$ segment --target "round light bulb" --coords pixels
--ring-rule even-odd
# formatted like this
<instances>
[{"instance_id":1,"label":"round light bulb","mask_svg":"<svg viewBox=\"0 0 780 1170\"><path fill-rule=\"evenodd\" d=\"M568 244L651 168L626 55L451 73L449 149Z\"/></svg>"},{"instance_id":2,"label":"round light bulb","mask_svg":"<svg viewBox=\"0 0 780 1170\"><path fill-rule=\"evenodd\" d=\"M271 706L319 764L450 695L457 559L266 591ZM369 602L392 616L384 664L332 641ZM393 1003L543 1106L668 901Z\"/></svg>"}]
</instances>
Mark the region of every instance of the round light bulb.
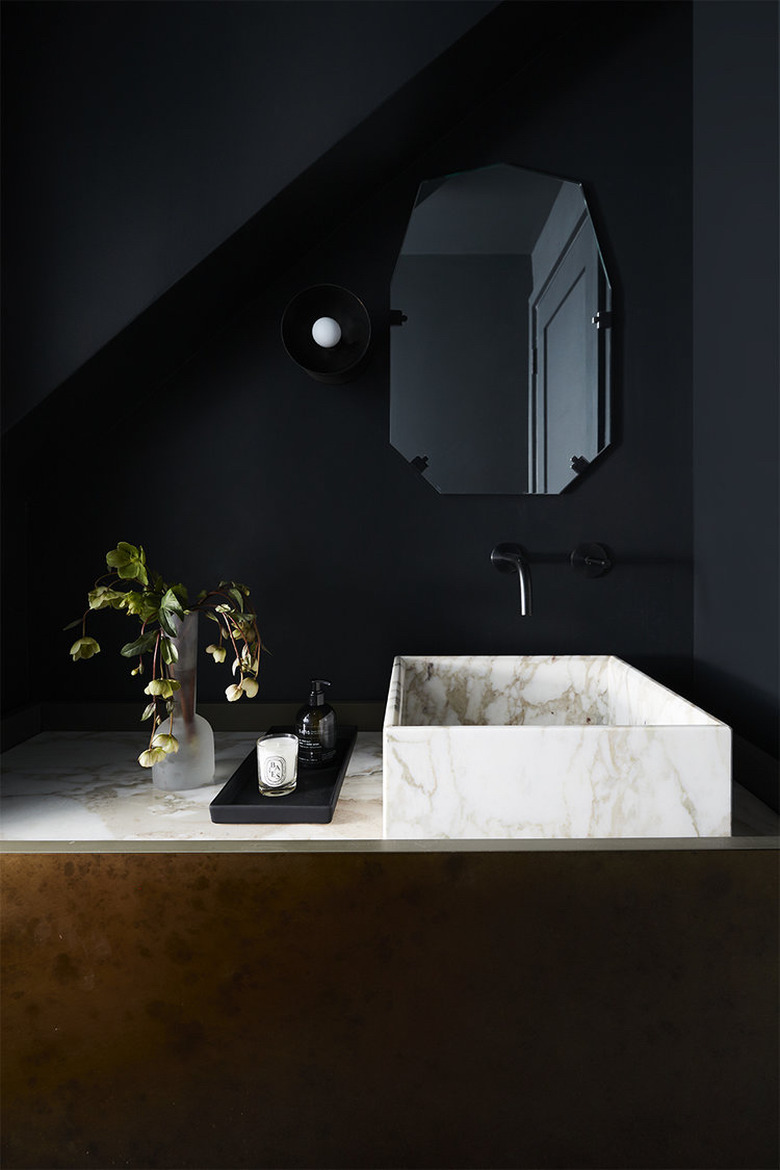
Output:
<instances>
[{"instance_id":1,"label":"round light bulb","mask_svg":"<svg viewBox=\"0 0 780 1170\"><path fill-rule=\"evenodd\" d=\"M323 316L316 320L312 327L312 337L317 344L323 348L332 348L337 345L341 338L342 333L341 328L337 321L331 317Z\"/></svg>"}]
</instances>

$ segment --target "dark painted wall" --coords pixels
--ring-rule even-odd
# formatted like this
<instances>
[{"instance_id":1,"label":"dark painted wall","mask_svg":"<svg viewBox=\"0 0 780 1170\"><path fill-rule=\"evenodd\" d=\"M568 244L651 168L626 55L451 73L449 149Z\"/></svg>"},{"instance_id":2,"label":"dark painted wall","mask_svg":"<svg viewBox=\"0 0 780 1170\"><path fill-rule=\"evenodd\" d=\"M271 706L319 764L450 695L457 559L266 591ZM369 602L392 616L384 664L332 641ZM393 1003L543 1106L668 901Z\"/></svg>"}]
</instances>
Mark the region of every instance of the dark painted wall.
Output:
<instances>
[{"instance_id":1,"label":"dark painted wall","mask_svg":"<svg viewBox=\"0 0 780 1170\"><path fill-rule=\"evenodd\" d=\"M131 2L32 3L23 1L3 5L3 225L4 427L13 423L146 308L400 86L495 6L496 0L439 3L426 0L367 3L297 1L193 3Z\"/></svg>"},{"instance_id":2,"label":"dark painted wall","mask_svg":"<svg viewBox=\"0 0 780 1170\"><path fill-rule=\"evenodd\" d=\"M263 669L263 697L295 700L313 673L334 680L333 700L384 697L393 654L423 652L615 652L685 692L690 689L691 648L690 281L690 13L686 5L647 5L641 35L620 25L623 6L598 5L604 28L585 54L579 35L554 42L536 68L523 71L294 266L227 331L149 398L146 384L122 394L122 426L115 426L109 379L84 414L85 442L76 433L51 461L62 469L52 481L50 461L36 471L29 507L30 685L19 689L15 668L5 689L8 705L33 697L134 698L140 689L114 651L127 637L124 621L100 614L94 626L105 651L95 662L71 664L61 626L80 612L84 591L102 570L104 552L120 538L142 543L161 572L196 588L229 574L253 587L265 639L273 652ZM543 498L438 496L388 445L388 351L384 333L390 276L418 181L426 176L502 160L584 181L616 291L618 396L622 440L599 471L566 496ZM279 341L279 320L287 300L301 288L322 281L341 283L366 299L377 329L373 363L358 383L327 389L306 377L286 358ZM489 551L499 540L518 540L545 561L535 567L535 616L520 620L514 583L491 569ZM563 560L579 541L596 539L611 546L619 567L597 582L575 578ZM220 698L229 678L206 660L199 680L201 699Z\"/></svg>"},{"instance_id":3,"label":"dark painted wall","mask_svg":"<svg viewBox=\"0 0 780 1170\"><path fill-rule=\"evenodd\" d=\"M697 696L702 704L740 728L743 734L774 755L778 755L780 493L778 481L779 451L778 275L780 207L778 203L778 4L745 2L694 4L694 420L695 530L694 647Z\"/></svg>"},{"instance_id":4,"label":"dark painted wall","mask_svg":"<svg viewBox=\"0 0 780 1170\"><path fill-rule=\"evenodd\" d=\"M691 660L690 271L690 126L690 35L687 5L649 6L641 35L620 29L620 7L603 6L604 35L585 54L578 36L556 42L536 70L525 70L286 273L226 332L149 399L137 388L139 407L115 427L108 383L90 412L100 418L99 436L59 454L63 472L54 484L44 480L30 502L31 693L39 697L133 698L139 689L114 651L127 637L121 620L94 623L106 651L94 662L71 665L60 626L80 611L84 591L102 568L104 551L121 538L143 543L161 572L197 587L228 574L253 586L271 655L262 673L264 698L296 699L313 673L334 680L333 700L384 697L393 654L421 652L616 652L684 692L689 689ZM615 289L619 323L616 372L622 440L601 469L569 495L539 499L442 497L421 480L388 445L388 352L382 324L388 310L389 279L417 184L425 176L501 160L582 180L589 195ZM373 363L359 382L332 389L313 382L290 362L279 343L279 320L287 300L302 287L322 281L341 283L365 298L377 327ZM488 554L498 540L518 540L547 560L535 567L535 615L519 619L515 583L492 570ZM577 543L597 538L613 548L619 567L601 582L574 577L564 559ZM219 698L229 678L206 660L199 680L201 699ZM56 622L47 624L51 585L56 585ZM122 409L131 411L135 390L123 396Z\"/></svg>"}]
</instances>

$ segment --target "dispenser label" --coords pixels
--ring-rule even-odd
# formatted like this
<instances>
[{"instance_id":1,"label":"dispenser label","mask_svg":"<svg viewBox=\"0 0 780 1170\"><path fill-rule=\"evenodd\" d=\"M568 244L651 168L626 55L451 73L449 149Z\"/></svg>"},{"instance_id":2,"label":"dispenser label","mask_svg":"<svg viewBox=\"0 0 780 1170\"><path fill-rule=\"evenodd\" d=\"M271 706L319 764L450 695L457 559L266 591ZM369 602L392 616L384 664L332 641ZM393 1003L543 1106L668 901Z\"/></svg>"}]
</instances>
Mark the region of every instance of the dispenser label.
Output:
<instances>
[{"instance_id":1,"label":"dispenser label","mask_svg":"<svg viewBox=\"0 0 780 1170\"><path fill-rule=\"evenodd\" d=\"M299 733L299 754L302 761L307 764L317 764L329 762L335 757L335 733L321 736L314 734Z\"/></svg>"}]
</instances>

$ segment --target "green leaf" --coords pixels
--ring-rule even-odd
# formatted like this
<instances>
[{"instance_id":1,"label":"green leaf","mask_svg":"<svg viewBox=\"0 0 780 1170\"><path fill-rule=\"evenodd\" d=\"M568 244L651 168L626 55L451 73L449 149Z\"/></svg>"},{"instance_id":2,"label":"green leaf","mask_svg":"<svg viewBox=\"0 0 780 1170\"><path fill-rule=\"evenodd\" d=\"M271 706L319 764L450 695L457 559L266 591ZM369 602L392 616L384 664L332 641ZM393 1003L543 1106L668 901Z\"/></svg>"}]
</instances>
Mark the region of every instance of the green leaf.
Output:
<instances>
[{"instance_id":1,"label":"green leaf","mask_svg":"<svg viewBox=\"0 0 780 1170\"><path fill-rule=\"evenodd\" d=\"M175 591L176 587L170 587L161 598L159 612L159 621L165 632L171 637L176 637L179 633L179 628L174 618L183 620L186 614Z\"/></svg>"},{"instance_id":2,"label":"green leaf","mask_svg":"<svg viewBox=\"0 0 780 1170\"><path fill-rule=\"evenodd\" d=\"M152 700L146 707L141 717L141 721L144 721L151 717L155 714L156 710L156 703Z\"/></svg>"},{"instance_id":3,"label":"green leaf","mask_svg":"<svg viewBox=\"0 0 780 1170\"><path fill-rule=\"evenodd\" d=\"M79 618L62 628L65 631L67 631L81 625L83 620L82 618Z\"/></svg>"},{"instance_id":4,"label":"green leaf","mask_svg":"<svg viewBox=\"0 0 780 1170\"><path fill-rule=\"evenodd\" d=\"M185 616L184 610L176 592L177 589L183 589L183 586L177 585L168 588L161 599L160 606L182 618Z\"/></svg>"},{"instance_id":5,"label":"green leaf","mask_svg":"<svg viewBox=\"0 0 780 1170\"><path fill-rule=\"evenodd\" d=\"M178 634L178 628L174 622L171 614L168 610L161 606L158 615L159 622L164 632L172 638L175 638Z\"/></svg>"},{"instance_id":6,"label":"green leaf","mask_svg":"<svg viewBox=\"0 0 780 1170\"><path fill-rule=\"evenodd\" d=\"M178 661L178 651L175 642L170 638L163 636L161 640L161 652L163 660L167 665L174 664Z\"/></svg>"},{"instance_id":7,"label":"green leaf","mask_svg":"<svg viewBox=\"0 0 780 1170\"><path fill-rule=\"evenodd\" d=\"M136 640L123 646L120 651L121 656L130 658L144 653L153 649L157 639L158 631L154 630L147 631Z\"/></svg>"}]
</instances>

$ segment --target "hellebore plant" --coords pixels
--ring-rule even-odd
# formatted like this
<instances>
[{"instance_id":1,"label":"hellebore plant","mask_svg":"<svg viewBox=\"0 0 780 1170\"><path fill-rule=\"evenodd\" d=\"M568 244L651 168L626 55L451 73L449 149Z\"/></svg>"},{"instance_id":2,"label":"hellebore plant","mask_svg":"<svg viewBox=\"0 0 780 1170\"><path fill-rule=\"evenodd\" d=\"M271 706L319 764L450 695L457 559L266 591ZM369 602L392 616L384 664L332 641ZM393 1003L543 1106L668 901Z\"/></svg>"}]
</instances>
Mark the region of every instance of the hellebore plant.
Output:
<instances>
[{"instance_id":1,"label":"hellebore plant","mask_svg":"<svg viewBox=\"0 0 780 1170\"><path fill-rule=\"evenodd\" d=\"M88 607L83 616L64 628L71 629L81 625L82 635L69 649L73 660L88 659L100 652L99 642L86 634L86 620L91 610L110 609L121 610L140 621L140 636L123 646L120 652L125 658L139 660L130 673L135 676L145 674L145 655L151 655L151 678L143 692L151 698L140 719L153 721L149 746L138 758L142 766L149 768L180 748L172 729L176 692L181 689L174 673L178 655L176 639L182 621L189 613L200 612L218 625L219 639L205 648L217 663L224 663L230 646L234 655L232 669L238 680L226 688L228 701L236 701L243 696L254 697L259 689L257 680L262 644L257 625L257 617L246 586L232 581L220 581L216 589L199 593L194 604L190 604L187 590L183 584L168 585L159 574L148 568L143 548L119 541L119 545L105 556L109 573L98 579L88 595ZM166 716L170 721L168 732L161 730Z\"/></svg>"}]
</instances>

